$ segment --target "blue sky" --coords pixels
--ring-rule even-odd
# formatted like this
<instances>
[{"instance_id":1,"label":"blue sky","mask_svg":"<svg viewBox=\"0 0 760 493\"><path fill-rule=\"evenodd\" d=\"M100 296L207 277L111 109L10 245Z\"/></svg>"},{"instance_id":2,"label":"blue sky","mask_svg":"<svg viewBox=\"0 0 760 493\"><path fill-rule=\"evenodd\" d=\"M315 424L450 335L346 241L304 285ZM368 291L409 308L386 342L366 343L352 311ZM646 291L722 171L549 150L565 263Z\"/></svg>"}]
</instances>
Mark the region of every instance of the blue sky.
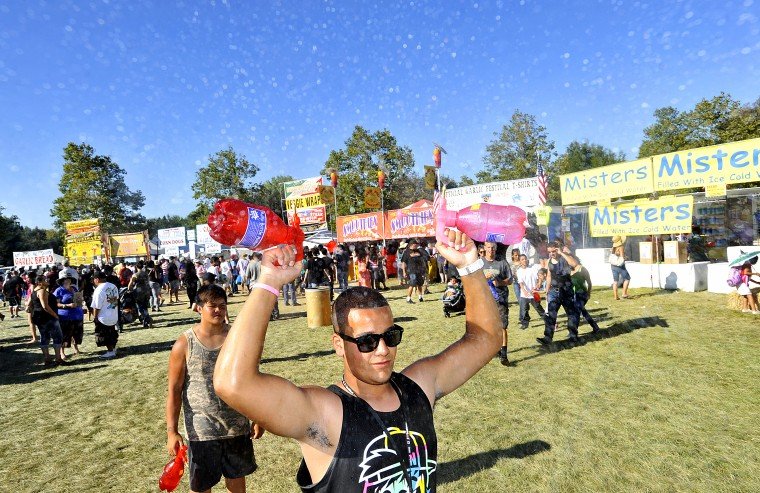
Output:
<instances>
[{"instance_id":1,"label":"blue sky","mask_svg":"<svg viewBox=\"0 0 760 493\"><path fill-rule=\"evenodd\" d=\"M586 140L634 156L656 108L669 105L685 110L724 91L746 104L760 97L760 1L531 1L409 2L128 1L0 1L0 204L25 225L48 227L62 167L62 150L69 141L86 142L127 170L127 185L146 194L144 213L148 217L189 212L195 205L190 189L197 169L215 152L230 145L261 167L258 182L281 173L301 178L317 175L332 149L341 148L357 123L372 131L387 128L414 153L418 168L432 163L432 141L441 143L447 150L442 171L454 177L479 171L486 146L517 109L535 115L561 153L572 140Z\"/></svg>"}]
</instances>

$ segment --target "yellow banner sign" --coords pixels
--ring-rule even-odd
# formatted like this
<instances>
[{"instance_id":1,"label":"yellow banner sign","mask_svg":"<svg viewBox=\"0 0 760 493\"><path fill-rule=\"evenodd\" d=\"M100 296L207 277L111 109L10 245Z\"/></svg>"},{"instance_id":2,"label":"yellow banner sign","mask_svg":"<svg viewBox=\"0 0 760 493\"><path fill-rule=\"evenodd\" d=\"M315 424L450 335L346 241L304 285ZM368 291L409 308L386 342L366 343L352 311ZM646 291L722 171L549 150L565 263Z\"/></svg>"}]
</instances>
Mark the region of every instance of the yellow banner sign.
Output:
<instances>
[{"instance_id":1,"label":"yellow banner sign","mask_svg":"<svg viewBox=\"0 0 760 493\"><path fill-rule=\"evenodd\" d=\"M436 170L435 166L424 166L425 173L424 177L425 189L430 190L435 190L436 188L437 179Z\"/></svg>"},{"instance_id":2,"label":"yellow banner sign","mask_svg":"<svg viewBox=\"0 0 760 493\"><path fill-rule=\"evenodd\" d=\"M139 233L115 234L109 236L110 246L110 257L148 256L148 249L146 241L147 234L144 231Z\"/></svg>"},{"instance_id":3,"label":"yellow banner sign","mask_svg":"<svg viewBox=\"0 0 760 493\"><path fill-rule=\"evenodd\" d=\"M693 219L693 196L685 196L681 197L671 197L651 201L603 206L589 206L589 228L592 237L604 237L617 235L636 236L656 234L667 234L690 233Z\"/></svg>"},{"instance_id":4,"label":"yellow banner sign","mask_svg":"<svg viewBox=\"0 0 760 493\"><path fill-rule=\"evenodd\" d=\"M314 194L306 195L298 197L286 199L286 210L291 211L298 209L307 208L321 206L325 205L319 192Z\"/></svg>"},{"instance_id":5,"label":"yellow banner sign","mask_svg":"<svg viewBox=\"0 0 760 493\"><path fill-rule=\"evenodd\" d=\"M562 205L590 202L605 199L650 193L653 191L652 176L652 163L650 157L633 161L615 164L560 176L561 196Z\"/></svg>"},{"instance_id":6,"label":"yellow banner sign","mask_svg":"<svg viewBox=\"0 0 760 493\"><path fill-rule=\"evenodd\" d=\"M705 187L709 185L741 183L756 181L760 181L760 138L668 153L653 157L654 181L655 190L668 190L695 187Z\"/></svg>"},{"instance_id":7,"label":"yellow banner sign","mask_svg":"<svg viewBox=\"0 0 760 493\"><path fill-rule=\"evenodd\" d=\"M93 263L95 257L100 257L102 254L102 243L99 237L98 239L89 242L72 244L71 245L67 244L66 252L72 266L77 265L88 265Z\"/></svg>"},{"instance_id":8,"label":"yellow banner sign","mask_svg":"<svg viewBox=\"0 0 760 493\"><path fill-rule=\"evenodd\" d=\"M93 219L88 219L73 221L66 222L64 223L67 234L72 234L88 232L99 232L99 219L95 218Z\"/></svg>"},{"instance_id":9,"label":"yellow banner sign","mask_svg":"<svg viewBox=\"0 0 760 493\"><path fill-rule=\"evenodd\" d=\"M365 187L365 209L380 209L381 205L381 191L379 187Z\"/></svg>"}]
</instances>

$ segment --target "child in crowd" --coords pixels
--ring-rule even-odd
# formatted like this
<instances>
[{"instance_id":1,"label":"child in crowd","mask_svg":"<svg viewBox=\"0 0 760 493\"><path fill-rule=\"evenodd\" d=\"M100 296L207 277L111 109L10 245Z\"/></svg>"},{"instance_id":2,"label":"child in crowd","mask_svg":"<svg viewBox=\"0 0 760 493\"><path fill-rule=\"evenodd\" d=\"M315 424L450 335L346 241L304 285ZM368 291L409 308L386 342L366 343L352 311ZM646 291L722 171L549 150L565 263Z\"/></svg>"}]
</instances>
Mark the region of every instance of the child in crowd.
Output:
<instances>
[{"instance_id":1,"label":"child in crowd","mask_svg":"<svg viewBox=\"0 0 760 493\"><path fill-rule=\"evenodd\" d=\"M187 330L177 339L170 353L168 376L168 395L166 404L167 450L174 457L184 441L178 426L180 408L183 408L186 434L188 441L189 480L191 492L207 492L224 477L227 491L238 493L246 491L245 476L252 474L257 468L251 438L260 438L265 431L257 425L250 423L246 417L230 407L216 395L213 385L213 373L217 357L229 330L229 325L225 322L227 314L227 295L224 289L212 283L201 286L197 295L197 309L201 317L200 323Z\"/></svg>"},{"instance_id":2,"label":"child in crowd","mask_svg":"<svg viewBox=\"0 0 760 493\"><path fill-rule=\"evenodd\" d=\"M462 312L465 308L465 299L461 283L459 278L452 277L449 281L442 297L443 305L443 309L445 317L450 318L452 312Z\"/></svg>"},{"instance_id":3,"label":"child in crowd","mask_svg":"<svg viewBox=\"0 0 760 493\"><path fill-rule=\"evenodd\" d=\"M760 282L752 278L760 278L760 274L752 272L752 265L749 263L745 263L741 269L741 277L742 281L737 288L737 292L742 298L742 312L746 313L759 314L758 306L757 301L750 285L751 282L756 285L760 285Z\"/></svg>"}]
</instances>

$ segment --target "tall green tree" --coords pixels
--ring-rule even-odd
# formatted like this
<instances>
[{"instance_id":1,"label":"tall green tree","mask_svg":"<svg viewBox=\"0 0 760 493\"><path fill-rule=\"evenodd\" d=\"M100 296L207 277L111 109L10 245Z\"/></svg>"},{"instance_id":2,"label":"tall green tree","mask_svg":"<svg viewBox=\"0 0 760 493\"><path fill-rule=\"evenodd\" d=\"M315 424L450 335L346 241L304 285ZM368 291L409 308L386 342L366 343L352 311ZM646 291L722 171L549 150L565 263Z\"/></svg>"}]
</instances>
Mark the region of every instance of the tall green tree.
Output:
<instances>
[{"instance_id":1,"label":"tall green tree","mask_svg":"<svg viewBox=\"0 0 760 493\"><path fill-rule=\"evenodd\" d=\"M600 145L587 142L572 141L568 146L564 153L558 156L554 164L553 171L557 177L562 174L567 174L590 169L609 165L625 161L625 154L622 152L616 152ZM561 203L560 188L560 183L558 179L550 179L548 190L548 201L552 203Z\"/></svg>"},{"instance_id":2,"label":"tall green tree","mask_svg":"<svg viewBox=\"0 0 760 493\"><path fill-rule=\"evenodd\" d=\"M168 214L160 217L146 219L144 229L148 230L150 239L156 237L158 229L163 229L183 226L187 228L194 228L196 224L189 221L187 217L183 217L178 215L172 215Z\"/></svg>"},{"instance_id":3,"label":"tall green tree","mask_svg":"<svg viewBox=\"0 0 760 493\"><path fill-rule=\"evenodd\" d=\"M386 129L371 133L360 126L356 126L352 134L345 142L345 148L331 151L321 174L329 176L329 169L337 169L339 176L337 198L339 215L366 212L364 205L364 191L366 186L377 186L378 180L377 172L382 166L386 172L384 195L384 204L386 209L394 209L402 207L417 199L422 190L415 185L413 190L409 183L415 183L413 169L415 163L413 153L409 147L399 145L395 137Z\"/></svg>"},{"instance_id":4,"label":"tall green tree","mask_svg":"<svg viewBox=\"0 0 760 493\"><path fill-rule=\"evenodd\" d=\"M189 215L194 219L205 222L216 201L223 198L236 198L246 201L252 201L254 189L253 179L259 171L258 166L248 161L244 155L237 153L231 146L210 156L207 164L196 172L196 181L192 186L193 196L198 202L196 209Z\"/></svg>"},{"instance_id":5,"label":"tall green tree","mask_svg":"<svg viewBox=\"0 0 760 493\"><path fill-rule=\"evenodd\" d=\"M23 229L16 215L7 216L3 214L4 208L0 205L0 265L6 266L13 265L13 251L24 251L23 233Z\"/></svg>"},{"instance_id":6,"label":"tall green tree","mask_svg":"<svg viewBox=\"0 0 760 493\"><path fill-rule=\"evenodd\" d=\"M64 222L99 217L102 230L111 233L129 232L144 223L144 217L138 212L146 201L141 191L132 191L125 183L126 172L108 156L95 155L93 147L85 143L77 144L70 142L64 149L63 171L58 187L61 196L55 199L50 213L55 219L54 223L57 230L63 232Z\"/></svg>"},{"instance_id":7,"label":"tall green tree","mask_svg":"<svg viewBox=\"0 0 760 493\"><path fill-rule=\"evenodd\" d=\"M760 99L749 105L743 105L728 94L722 93L712 98L699 101L693 109L681 112L672 107L659 108L654 112L655 122L644 130L644 138L639 150L639 158L683 150L760 137Z\"/></svg>"},{"instance_id":8,"label":"tall green tree","mask_svg":"<svg viewBox=\"0 0 760 493\"><path fill-rule=\"evenodd\" d=\"M536 176L536 168L538 160L543 164L547 175L553 175L553 168L552 161L556 155L554 142L548 138L545 127L537 124L534 116L517 110L513 113L509 124L503 126L500 132L494 132L495 137L486 148L486 154L483 159L484 169L476 174L479 183L494 181L511 180Z\"/></svg>"}]
</instances>

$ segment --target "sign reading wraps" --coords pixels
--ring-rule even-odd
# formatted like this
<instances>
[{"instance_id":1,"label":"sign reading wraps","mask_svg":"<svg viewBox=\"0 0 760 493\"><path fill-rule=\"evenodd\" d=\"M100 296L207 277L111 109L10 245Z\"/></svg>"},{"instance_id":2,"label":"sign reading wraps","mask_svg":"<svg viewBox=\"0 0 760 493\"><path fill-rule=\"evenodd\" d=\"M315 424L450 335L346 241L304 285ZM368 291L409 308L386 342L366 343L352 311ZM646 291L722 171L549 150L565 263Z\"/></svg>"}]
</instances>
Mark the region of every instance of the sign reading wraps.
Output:
<instances>
[{"instance_id":1,"label":"sign reading wraps","mask_svg":"<svg viewBox=\"0 0 760 493\"><path fill-rule=\"evenodd\" d=\"M140 232L138 233L117 234L109 235L110 253L110 257L122 257L133 256L144 257L149 256L147 244L147 232Z\"/></svg>"},{"instance_id":2,"label":"sign reading wraps","mask_svg":"<svg viewBox=\"0 0 760 493\"><path fill-rule=\"evenodd\" d=\"M592 237L602 237L620 235L633 236L665 234L690 233L693 219L693 196L663 197L653 201L646 200L629 203L604 206L589 206L589 229Z\"/></svg>"},{"instance_id":3,"label":"sign reading wraps","mask_svg":"<svg viewBox=\"0 0 760 493\"><path fill-rule=\"evenodd\" d=\"M177 246L177 247L186 246L186 232L184 227L176 227L174 228L158 229L158 237L162 248Z\"/></svg>"},{"instance_id":4,"label":"sign reading wraps","mask_svg":"<svg viewBox=\"0 0 760 493\"><path fill-rule=\"evenodd\" d=\"M18 252L13 252L14 267L23 267L36 266L48 264L52 264L56 261L52 249L47 249L43 250Z\"/></svg>"},{"instance_id":5,"label":"sign reading wraps","mask_svg":"<svg viewBox=\"0 0 760 493\"><path fill-rule=\"evenodd\" d=\"M347 216L339 216L337 219L337 227L338 243L346 242L365 241L374 241L383 239L381 231L384 219L384 215L379 212L370 213Z\"/></svg>"},{"instance_id":6,"label":"sign reading wraps","mask_svg":"<svg viewBox=\"0 0 760 493\"><path fill-rule=\"evenodd\" d=\"M760 138L674 152L660 155L653 157L654 181L654 189L658 191L694 187L705 187L709 185L741 183L760 181Z\"/></svg>"},{"instance_id":7,"label":"sign reading wraps","mask_svg":"<svg viewBox=\"0 0 760 493\"><path fill-rule=\"evenodd\" d=\"M319 193L319 188L322 184L322 177L314 177L305 179L291 181L283 183L286 200L290 198L308 195L317 194Z\"/></svg>"},{"instance_id":8,"label":"sign reading wraps","mask_svg":"<svg viewBox=\"0 0 760 493\"><path fill-rule=\"evenodd\" d=\"M651 157L634 161L620 163L560 176L560 182L561 200L563 205L582 203L634 195L647 194L653 192L652 167Z\"/></svg>"},{"instance_id":9,"label":"sign reading wraps","mask_svg":"<svg viewBox=\"0 0 760 493\"><path fill-rule=\"evenodd\" d=\"M433 209L429 208L422 209L416 208L408 208L388 211L385 231L386 238L395 239L401 239L415 237L428 237L435 236Z\"/></svg>"},{"instance_id":10,"label":"sign reading wraps","mask_svg":"<svg viewBox=\"0 0 760 493\"><path fill-rule=\"evenodd\" d=\"M452 210L459 210L478 203L490 203L498 205L513 205L525 209L540 205L538 190L538 180L534 177L523 179L488 183L450 189L446 190L447 209Z\"/></svg>"}]
</instances>

